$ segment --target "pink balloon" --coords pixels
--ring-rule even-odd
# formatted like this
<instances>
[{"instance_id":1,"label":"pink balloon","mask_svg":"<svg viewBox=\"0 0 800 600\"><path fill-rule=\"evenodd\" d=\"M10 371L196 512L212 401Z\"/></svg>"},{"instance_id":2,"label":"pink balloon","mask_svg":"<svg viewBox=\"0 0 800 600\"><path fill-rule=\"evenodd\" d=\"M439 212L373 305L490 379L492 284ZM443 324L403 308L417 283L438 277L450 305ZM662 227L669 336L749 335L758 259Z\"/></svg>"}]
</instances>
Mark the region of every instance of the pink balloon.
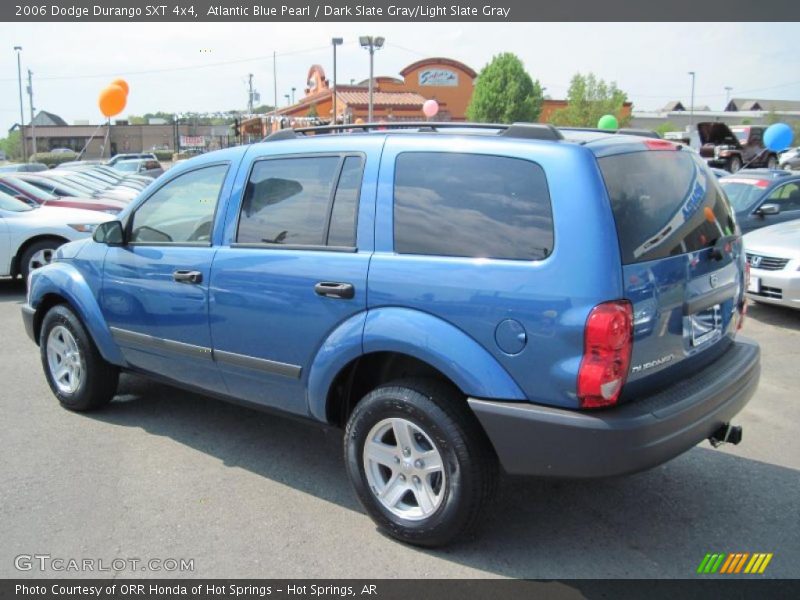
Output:
<instances>
[{"instance_id":1,"label":"pink balloon","mask_svg":"<svg viewBox=\"0 0 800 600\"><path fill-rule=\"evenodd\" d=\"M439 106L437 101L433 99L429 99L424 102L422 109L425 116L429 118L435 116L439 110Z\"/></svg>"}]
</instances>

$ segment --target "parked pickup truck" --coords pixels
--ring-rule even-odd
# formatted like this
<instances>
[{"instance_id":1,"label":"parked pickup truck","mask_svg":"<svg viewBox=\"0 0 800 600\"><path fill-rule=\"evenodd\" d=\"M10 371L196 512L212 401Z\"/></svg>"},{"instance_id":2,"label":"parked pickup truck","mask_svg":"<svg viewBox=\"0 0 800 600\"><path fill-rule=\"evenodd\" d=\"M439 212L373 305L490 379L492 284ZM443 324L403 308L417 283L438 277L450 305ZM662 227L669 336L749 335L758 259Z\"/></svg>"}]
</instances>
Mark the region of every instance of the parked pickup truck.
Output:
<instances>
[{"instance_id":1,"label":"parked pickup truck","mask_svg":"<svg viewBox=\"0 0 800 600\"><path fill-rule=\"evenodd\" d=\"M766 126L740 126L728 127L725 123L717 122L702 122L697 125L700 146L699 151L700 155L707 160L709 166L721 168L734 173L745 167L756 168L765 167L769 169L774 169L778 167L778 157L775 152L767 150L762 139Z\"/></svg>"},{"instance_id":2,"label":"parked pickup truck","mask_svg":"<svg viewBox=\"0 0 800 600\"><path fill-rule=\"evenodd\" d=\"M78 411L101 408L114 397L120 370L139 373L221 398L281 411L344 430L345 467L357 495L376 523L399 540L425 546L443 545L472 529L489 500L500 468L514 474L585 478L631 473L658 465L704 441L739 443L741 430L730 423L753 395L759 378L759 346L738 336L744 315L745 255L730 205L702 159L689 149L663 140L596 131L558 130L546 125L403 124L284 130L257 144L208 153L170 169L113 221L99 226L92 240L62 246L54 263L33 272L22 311L27 332L40 347L44 376L63 407Z\"/></svg>"}]
</instances>

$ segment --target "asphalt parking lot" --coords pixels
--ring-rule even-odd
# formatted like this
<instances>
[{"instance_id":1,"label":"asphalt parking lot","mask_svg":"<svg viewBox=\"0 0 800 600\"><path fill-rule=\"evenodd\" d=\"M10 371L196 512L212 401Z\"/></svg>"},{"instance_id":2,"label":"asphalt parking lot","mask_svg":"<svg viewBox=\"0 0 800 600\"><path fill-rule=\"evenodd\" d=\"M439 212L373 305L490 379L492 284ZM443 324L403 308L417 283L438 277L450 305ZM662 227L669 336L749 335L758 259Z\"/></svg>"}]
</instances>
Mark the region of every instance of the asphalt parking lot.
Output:
<instances>
[{"instance_id":1,"label":"asphalt parking lot","mask_svg":"<svg viewBox=\"0 0 800 600\"><path fill-rule=\"evenodd\" d=\"M58 407L41 373L38 350L25 336L18 309L25 296L22 281L0 280L0 457L0 577L92 576L87 573L16 571L14 557L23 554L46 554L67 559L194 559L193 573L121 572L117 576L438 578L471 577L576 578L611 577L632 578L691 577L706 552L774 552L765 577L800 577L800 311L752 305L744 332L762 343L763 372L759 392L737 421L745 427L742 445L714 450L706 443L650 472L613 480L578 482L506 478L477 539L444 550L428 551L405 546L380 535L358 504L345 477L339 434L127 376L123 380L118 398L104 411L88 415L73 414Z\"/></svg>"}]
</instances>

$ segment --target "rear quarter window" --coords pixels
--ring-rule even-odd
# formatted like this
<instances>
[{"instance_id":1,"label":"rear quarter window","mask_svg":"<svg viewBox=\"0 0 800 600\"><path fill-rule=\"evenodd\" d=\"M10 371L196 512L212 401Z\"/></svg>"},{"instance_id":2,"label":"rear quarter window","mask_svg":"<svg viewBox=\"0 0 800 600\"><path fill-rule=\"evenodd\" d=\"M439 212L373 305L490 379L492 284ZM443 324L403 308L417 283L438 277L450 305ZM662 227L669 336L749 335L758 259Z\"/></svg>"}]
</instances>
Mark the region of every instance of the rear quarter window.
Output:
<instances>
[{"instance_id":1,"label":"rear quarter window","mask_svg":"<svg viewBox=\"0 0 800 600\"><path fill-rule=\"evenodd\" d=\"M553 249L553 227L550 197L544 171L539 165L527 160L506 157L460 153L424 152L401 153L397 158L394 187L394 231L395 251L403 254L473 257L520 260L534 260L546 258Z\"/></svg>"},{"instance_id":2,"label":"rear quarter window","mask_svg":"<svg viewBox=\"0 0 800 600\"><path fill-rule=\"evenodd\" d=\"M731 208L715 177L695 154L688 151L642 151L603 157L598 161L609 195L616 225L623 264L642 262L695 251L706 247L722 236L734 234L736 227Z\"/></svg>"}]
</instances>

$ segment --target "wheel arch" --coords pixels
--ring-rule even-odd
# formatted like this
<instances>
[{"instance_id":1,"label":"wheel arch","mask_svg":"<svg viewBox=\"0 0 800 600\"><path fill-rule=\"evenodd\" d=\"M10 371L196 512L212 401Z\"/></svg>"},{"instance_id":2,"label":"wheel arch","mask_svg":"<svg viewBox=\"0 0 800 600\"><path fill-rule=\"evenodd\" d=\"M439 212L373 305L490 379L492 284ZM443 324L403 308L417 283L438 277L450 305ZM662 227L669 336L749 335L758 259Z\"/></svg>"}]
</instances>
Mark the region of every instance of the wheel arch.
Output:
<instances>
[{"instance_id":1,"label":"wheel arch","mask_svg":"<svg viewBox=\"0 0 800 600\"><path fill-rule=\"evenodd\" d=\"M65 262L49 264L46 269L34 271L29 292L29 304L35 310L34 317L35 336L40 342L41 325L45 315L54 305L65 304L74 312L84 325L101 355L108 362L122 366L125 362L119 348L114 341L99 306L98 297L77 269Z\"/></svg>"},{"instance_id":2,"label":"wheel arch","mask_svg":"<svg viewBox=\"0 0 800 600\"><path fill-rule=\"evenodd\" d=\"M323 422L341 424L361 397L375 387L390 380L408 376L436 378L448 382L465 396L524 401L525 395L501 364L486 349L460 329L438 317L418 310L393 307L386 307L368 311L352 317L333 332L321 347L311 366L308 384L308 399L310 415Z\"/></svg>"},{"instance_id":3,"label":"wheel arch","mask_svg":"<svg viewBox=\"0 0 800 600\"><path fill-rule=\"evenodd\" d=\"M40 242L50 240L59 242L59 245L70 242L70 240L62 236L54 234L39 234L23 241L16 250L12 259L11 272L12 276L18 276L21 272L21 263L22 257L29 248L33 245Z\"/></svg>"}]
</instances>

